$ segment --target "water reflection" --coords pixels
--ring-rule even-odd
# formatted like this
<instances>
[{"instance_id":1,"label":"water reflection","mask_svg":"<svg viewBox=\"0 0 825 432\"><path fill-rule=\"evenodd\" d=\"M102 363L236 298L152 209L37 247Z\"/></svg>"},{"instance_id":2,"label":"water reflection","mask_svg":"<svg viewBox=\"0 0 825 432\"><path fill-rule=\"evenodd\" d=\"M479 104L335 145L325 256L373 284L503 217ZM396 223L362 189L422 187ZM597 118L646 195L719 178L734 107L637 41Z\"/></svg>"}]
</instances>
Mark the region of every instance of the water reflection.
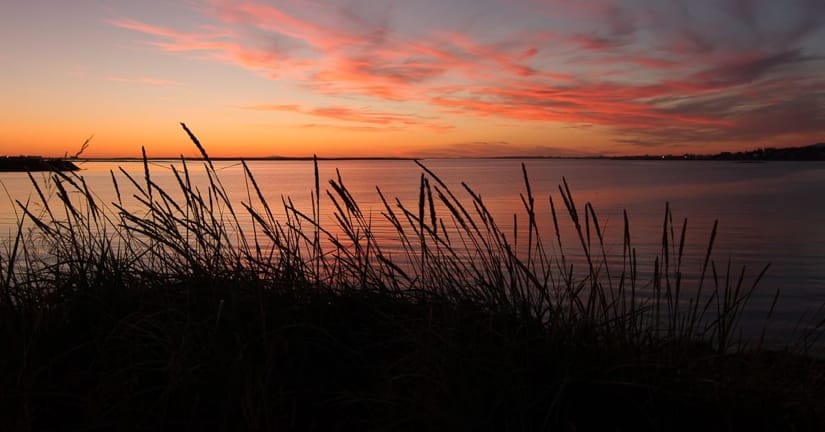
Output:
<instances>
[{"instance_id":1,"label":"water reflection","mask_svg":"<svg viewBox=\"0 0 825 432\"><path fill-rule=\"evenodd\" d=\"M774 290L783 289L783 318L789 325L804 311L825 301L825 223L825 202L814 198L821 195L825 177L825 165L793 162L754 164L688 161L682 162L575 160L527 160L526 165L536 203L539 232L552 249L554 236L549 196L561 207L558 186L562 178L566 178L578 203L592 202L605 233L605 255L611 260L622 259L623 211L628 213L633 246L637 249L642 277L653 272L653 259L660 251L666 201L670 203L677 229L687 218L687 237L684 264L686 280L697 279L712 226L716 218L721 222L713 258L723 267L729 258L738 265L746 266L752 278L768 262L772 265L755 299L754 320L767 310ZM331 189L325 180L340 176L371 222L375 234L390 251L399 249L397 234L383 217L385 210L376 190L377 185L388 198L396 198L410 208L417 208L421 170L411 161L320 161L321 189ZM520 160L424 160L458 196L467 196L462 181L479 194L503 232L521 236L523 249L527 220L520 194L525 192ZM282 199L289 196L297 207L310 212L314 178L312 161L255 162L248 163L276 217L283 217ZM125 208L139 208L139 204L132 196L134 189L122 173L132 176L140 186L145 172L140 163L85 163L81 174L102 203L118 200L110 172L118 174L121 197ZM0 234L12 233L17 218L14 200L24 201L35 194L27 175L22 173L1 173L0 178L10 197L0 201ZM249 185L238 163L216 163L222 182L234 201L249 201ZM180 162L154 162L151 167L152 180L170 193L179 187L171 168L182 169ZM569 259L582 264L583 255L565 214L560 214L563 240ZM194 183L206 185L206 171L197 163L187 165ZM335 226L332 204L325 200L321 204L321 220L329 227ZM249 228L253 220L242 213L241 224ZM437 212L445 217L447 212L443 205ZM42 181L45 177L39 173L34 177Z\"/></svg>"}]
</instances>

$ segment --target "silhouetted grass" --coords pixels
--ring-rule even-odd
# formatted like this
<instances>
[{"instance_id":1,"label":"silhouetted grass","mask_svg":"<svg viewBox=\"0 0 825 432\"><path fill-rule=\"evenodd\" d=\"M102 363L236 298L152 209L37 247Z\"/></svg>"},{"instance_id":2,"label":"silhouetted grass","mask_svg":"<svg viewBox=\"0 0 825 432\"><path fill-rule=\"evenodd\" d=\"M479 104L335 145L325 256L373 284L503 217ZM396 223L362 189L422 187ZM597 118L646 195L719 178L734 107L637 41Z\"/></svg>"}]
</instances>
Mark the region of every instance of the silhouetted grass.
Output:
<instances>
[{"instance_id":1,"label":"silhouetted grass","mask_svg":"<svg viewBox=\"0 0 825 432\"><path fill-rule=\"evenodd\" d=\"M112 172L117 201L102 203L76 173L56 173L46 185L32 178L36 202L19 203L19 228L0 254L0 429L5 430L202 429L297 430L819 430L825 427L823 363L805 354L817 343L818 327L784 351L765 351L761 340L739 338L739 320L766 268L747 284L744 270L734 274L729 263L720 270L711 259L716 227L711 235L697 286L686 286L682 277L686 224L675 225L669 208L665 209L661 245L651 278L642 279L626 213L621 258L610 257L598 215L592 205L578 206L566 181L559 187L560 205L550 196L552 230L538 227L539 207L524 169L524 229L508 234L499 227L481 196L464 183L462 198L423 164L418 201L412 205L380 195L385 220L395 229L394 251L379 239L340 176L330 181L324 201L316 162L311 210L298 209L288 197L280 203L285 216L277 217L249 168L243 165L248 186L241 204L231 198L198 138L183 126L204 157L207 185L196 184L184 159L173 171L179 188L165 191L153 179L146 160L142 177ZM321 224L321 206L332 206L336 227ZM579 244L569 250L562 240L568 222ZM125 204L124 190L133 190L138 210Z\"/></svg>"}]
</instances>

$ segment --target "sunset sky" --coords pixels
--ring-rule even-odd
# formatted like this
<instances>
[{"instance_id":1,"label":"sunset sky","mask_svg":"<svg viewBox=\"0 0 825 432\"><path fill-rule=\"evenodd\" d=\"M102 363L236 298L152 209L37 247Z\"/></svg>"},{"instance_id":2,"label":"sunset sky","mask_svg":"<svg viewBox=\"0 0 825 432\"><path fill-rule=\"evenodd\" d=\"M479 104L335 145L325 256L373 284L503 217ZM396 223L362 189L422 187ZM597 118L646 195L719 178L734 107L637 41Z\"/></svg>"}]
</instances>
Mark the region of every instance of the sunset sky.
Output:
<instances>
[{"instance_id":1,"label":"sunset sky","mask_svg":"<svg viewBox=\"0 0 825 432\"><path fill-rule=\"evenodd\" d=\"M35 154L56 156L75 152L89 135L95 134L86 156L138 156L142 145L152 157L196 153L177 123L186 122L215 156L433 156L703 153L761 147L806 145L825 140L825 0L604 0L582 1L542 0L318 0L0 0L0 154Z\"/></svg>"}]
</instances>

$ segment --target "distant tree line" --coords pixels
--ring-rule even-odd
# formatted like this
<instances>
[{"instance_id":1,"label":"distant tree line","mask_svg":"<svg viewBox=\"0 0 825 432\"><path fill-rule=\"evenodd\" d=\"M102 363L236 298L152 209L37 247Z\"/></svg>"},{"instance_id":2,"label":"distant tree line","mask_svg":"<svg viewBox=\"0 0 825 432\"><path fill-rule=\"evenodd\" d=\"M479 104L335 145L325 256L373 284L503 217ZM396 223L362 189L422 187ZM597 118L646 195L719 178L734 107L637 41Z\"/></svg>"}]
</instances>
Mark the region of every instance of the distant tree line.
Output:
<instances>
[{"instance_id":1,"label":"distant tree line","mask_svg":"<svg viewBox=\"0 0 825 432\"><path fill-rule=\"evenodd\" d=\"M713 154L652 155L634 156L621 156L611 157L611 159L630 160L729 160L752 161L825 161L825 143L820 143L802 147L774 148L762 148L754 150L741 152L724 152Z\"/></svg>"}]
</instances>

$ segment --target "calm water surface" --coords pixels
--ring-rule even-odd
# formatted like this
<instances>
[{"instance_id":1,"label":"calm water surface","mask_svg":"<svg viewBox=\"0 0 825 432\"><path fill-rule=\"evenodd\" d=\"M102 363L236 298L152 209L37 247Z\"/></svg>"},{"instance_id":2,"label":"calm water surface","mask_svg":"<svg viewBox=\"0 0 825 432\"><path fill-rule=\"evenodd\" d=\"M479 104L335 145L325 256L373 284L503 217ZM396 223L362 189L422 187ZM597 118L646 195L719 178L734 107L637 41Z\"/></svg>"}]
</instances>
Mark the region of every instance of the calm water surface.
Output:
<instances>
[{"instance_id":1,"label":"calm water surface","mask_svg":"<svg viewBox=\"0 0 825 432\"><path fill-rule=\"evenodd\" d=\"M609 255L622 254L623 210L628 212L633 245L637 248L641 270L650 272L661 242L665 202L669 202L677 225L687 218L687 234L685 268L689 279L697 276L714 221L719 220L719 231L713 257L721 270L730 258L736 272L745 265L749 281L768 263L772 264L754 302L753 317L765 311L776 288L783 291L778 320L790 326L805 312L815 310L825 299L825 190L825 164L814 162L745 163L708 161L525 160L539 212L539 226L546 241L554 237L548 197L552 194L558 208L562 202L557 186L565 177L582 212L585 201L593 204L606 231ZM397 198L416 210L421 170L411 161L320 161L321 189L330 189L325 181L339 173L365 213L371 213L378 233L387 244L398 241L381 221L383 208L375 189L378 185L388 198ZM460 197L468 196L461 188L462 180L480 194L506 233L512 231L515 213L520 227L527 222L519 194L525 191L520 160L424 160ZM291 161L248 163L271 205L277 209L283 196L290 196L298 207L310 212L310 193L314 186L313 162ZM82 173L92 190L105 202L115 201L109 170L121 167L139 177L144 174L141 163L94 163L84 163ZM237 201L246 200L246 184L240 165L230 162L217 163L224 185ZM10 196L23 202L34 191L25 173L0 173L0 180ZM16 218L10 198L0 199L0 235L6 237L13 229ZM153 179L162 186L177 187L168 162L152 164ZM322 203L322 217L332 225L331 202ZM568 236L572 234L569 218L562 214L560 220ZM565 245L572 255L579 250L571 240ZM203 170L195 169L194 176L203 179Z\"/></svg>"}]
</instances>

